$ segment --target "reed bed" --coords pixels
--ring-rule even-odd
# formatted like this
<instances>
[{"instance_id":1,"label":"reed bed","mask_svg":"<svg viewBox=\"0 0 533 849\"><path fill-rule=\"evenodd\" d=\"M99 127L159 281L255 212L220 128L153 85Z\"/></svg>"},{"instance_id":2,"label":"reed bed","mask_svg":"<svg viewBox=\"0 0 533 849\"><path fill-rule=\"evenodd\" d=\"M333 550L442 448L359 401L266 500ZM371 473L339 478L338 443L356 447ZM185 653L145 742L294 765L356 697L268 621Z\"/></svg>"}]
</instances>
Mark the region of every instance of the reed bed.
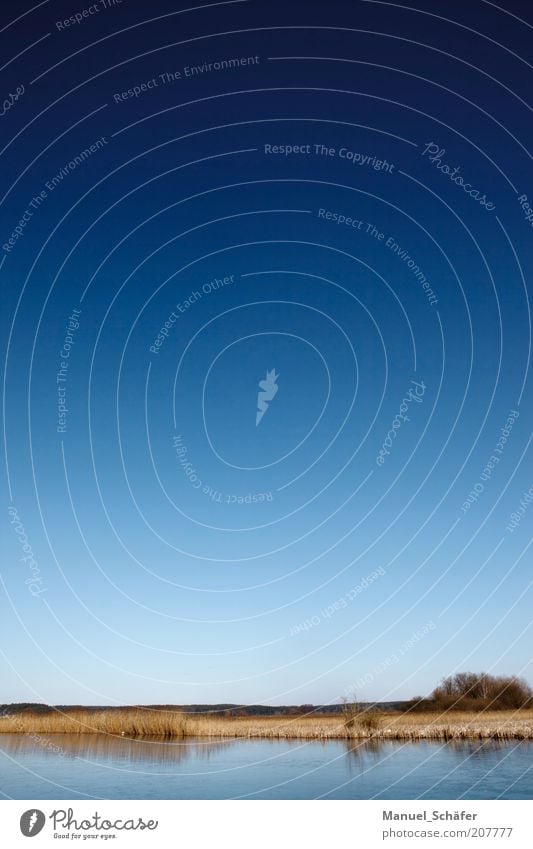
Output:
<instances>
[{"instance_id":1,"label":"reed bed","mask_svg":"<svg viewBox=\"0 0 533 849\"><path fill-rule=\"evenodd\" d=\"M4 716L0 720L0 732L35 734L105 734L113 736L125 736L131 738L151 736L165 738L184 737L186 732L187 718L183 712L167 712L151 711L133 707L116 710L94 710L74 709L66 711L52 711L48 713L37 713L27 712Z\"/></svg>"},{"instance_id":2,"label":"reed bed","mask_svg":"<svg viewBox=\"0 0 533 849\"><path fill-rule=\"evenodd\" d=\"M247 717L232 718L201 717L192 721L196 727L191 733L199 736L286 739L292 738L305 739L360 739L369 738L407 740L436 739L533 739L533 711L505 712L498 711L484 714L469 713L425 714L421 715L384 713L377 714L375 727L369 729L362 720L347 727L344 718L340 716L313 716L296 718L264 717Z\"/></svg>"},{"instance_id":3,"label":"reed bed","mask_svg":"<svg viewBox=\"0 0 533 849\"><path fill-rule=\"evenodd\" d=\"M277 739L312 739L317 740L340 739L438 740L471 739L533 739L533 710L505 711L426 713L419 714L375 712L377 718L372 729L357 720L347 727L343 715L313 715L297 717L268 717L254 716L236 717L186 714L180 711L143 709L138 706L116 710L92 710L76 709L39 714L28 712L1 717L0 732L28 734L102 734L133 739L146 737L166 739L188 737L202 737L244 739L260 738Z\"/></svg>"}]
</instances>

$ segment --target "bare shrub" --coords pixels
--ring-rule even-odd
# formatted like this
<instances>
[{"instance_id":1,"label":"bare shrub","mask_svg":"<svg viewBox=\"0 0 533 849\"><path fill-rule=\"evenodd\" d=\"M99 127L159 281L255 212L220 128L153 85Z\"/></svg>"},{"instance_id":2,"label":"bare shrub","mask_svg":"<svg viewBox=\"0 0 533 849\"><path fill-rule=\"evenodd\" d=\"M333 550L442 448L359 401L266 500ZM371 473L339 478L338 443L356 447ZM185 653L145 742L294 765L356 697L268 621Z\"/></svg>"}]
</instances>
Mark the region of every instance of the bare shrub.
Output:
<instances>
[{"instance_id":1,"label":"bare shrub","mask_svg":"<svg viewBox=\"0 0 533 849\"><path fill-rule=\"evenodd\" d=\"M440 685L432 692L430 701L438 709L450 709L476 711L489 709L494 710L505 710L525 708L533 706L533 692L527 682L514 676L494 676L484 673L461 672L443 679Z\"/></svg>"},{"instance_id":2,"label":"bare shrub","mask_svg":"<svg viewBox=\"0 0 533 849\"><path fill-rule=\"evenodd\" d=\"M371 735L380 730L382 723L382 716L380 712L376 710L368 709L361 712L358 717L358 724L364 731Z\"/></svg>"}]
</instances>

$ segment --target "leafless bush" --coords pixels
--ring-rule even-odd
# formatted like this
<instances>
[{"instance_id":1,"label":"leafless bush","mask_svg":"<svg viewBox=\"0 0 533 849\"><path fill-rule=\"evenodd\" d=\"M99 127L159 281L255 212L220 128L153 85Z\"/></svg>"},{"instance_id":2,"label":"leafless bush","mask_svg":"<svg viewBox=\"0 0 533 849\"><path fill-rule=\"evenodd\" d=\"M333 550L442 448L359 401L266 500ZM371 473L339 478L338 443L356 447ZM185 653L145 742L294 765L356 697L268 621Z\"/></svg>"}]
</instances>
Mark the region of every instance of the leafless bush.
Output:
<instances>
[{"instance_id":1,"label":"leafless bush","mask_svg":"<svg viewBox=\"0 0 533 849\"><path fill-rule=\"evenodd\" d=\"M344 725L349 735L357 735L361 730L370 735L376 732L380 729L382 721L382 716L380 712L371 706L361 704L356 701L354 697L350 700L345 697L342 700L342 712L344 720Z\"/></svg>"},{"instance_id":2,"label":"leafless bush","mask_svg":"<svg viewBox=\"0 0 533 849\"><path fill-rule=\"evenodd\" d=\"M533 691L527 682L514 676L494 676L484 673L461 672L443 679L440 685L433 690L430 699L413 700L412 704L414 708L431 709L449 709L473 711L490 709L495 710L508 710L533 707Z\"/></svg>"}]
</instances>

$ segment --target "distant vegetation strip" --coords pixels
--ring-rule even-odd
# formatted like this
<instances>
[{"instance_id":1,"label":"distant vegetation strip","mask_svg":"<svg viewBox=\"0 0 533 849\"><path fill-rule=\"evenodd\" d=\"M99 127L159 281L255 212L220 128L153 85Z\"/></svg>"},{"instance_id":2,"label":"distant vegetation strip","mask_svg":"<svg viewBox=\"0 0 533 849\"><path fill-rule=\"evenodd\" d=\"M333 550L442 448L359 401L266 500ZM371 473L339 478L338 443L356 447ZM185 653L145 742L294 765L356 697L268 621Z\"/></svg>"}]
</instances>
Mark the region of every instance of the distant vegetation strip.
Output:
<instances>
[{"instance_id":1,"label":"distant vegetation strip","mask_svg":"<svg viewBox=\"0 0 533 849\"><path fill-rule=\"evenodd\" d=\"M261 705L244 705L228 703L220 704L167 704L137 705L127 706L140 710L146 711L177 712L195 715L199 714L234 717L251 716L307 716L311 714L339 715L343 713L343 704L317 705L310 704L283 706ZM83 710L88 712L111 711L123 711L125 706L49 705L41 703L13 703L0 705L0 716L6 713L12 715L20 713L29 712L36 714L44 714L58 711L65 712L76 710ZM377 706L373 703L361 703L367 707L378 708L382 710L401 711L409 708L411 702L404 701L382 702Z\"/></svg>"},{"instance_id":2,"label":"distant vegetation strip","mask_svg":"<svg viewBox=\"0 0 533 849\"><path fill-rule=\"evenodd\" d=\"M312 705L288 706L233 705L229 704L176 706L168 705L109 707L50 706L38 704L3 705L0 709L0 732L31 734L103 734L134 739L140 737L176 738L189 737L345 739L372 737L384 739L533 739L533 693L527 682L513 676L502 676L465 672L446 677L428 698L419 697L407 702L393 702L377 704L363 703L343 698L341 704L316 707Z\"/></svg>"},{"instance_id":3,"label":"distant vegetation strip","mask_svg":"<svg viewBox=\"0 0 533 849\"><path fill-rule=\"evenodd\" d=\"M459 710L464 711L507 710L533 708L533 691L526 681L515 676L493 676L486 673L463 672L444 678L428 697L419 696L407 701L369 702L357 702L359 711L424 712ZM316 706L311 704L284 706L234 704L230 703L181 705L175 704L135 705L129 707L139 711L213 715L233 717L254 716L304 716L330 714L344 715L346 707L346 697L340 703ZM40 703L13 703L0 705L0 715L24 713L42 714L82 710L87 713L123 711L126 706L114 706L48 705Z\"/></svg>"},{"instance_id":4,"label":"distant vegetation strip","mask_svg":"<svg viewBox=\"0 0 533 849\"><path fill-rule=\"evenodd\" d=\"M354 709L347 707L342 715L313 715L294 717L267 716L237 717L186 714L181 712L131 708L94 710L72 709L65 711L54 710L44 713L25 712L4 716L0 721L0 732L23 734L102 734L130 739L145 738L160 738L167 739L197 737L246 739L257 738L284 739L357 739L368 738L412 740L433 739L449 740L456 739L533 739L533 710L476 712L406 713Z\"/></svg>"}]
</instances>

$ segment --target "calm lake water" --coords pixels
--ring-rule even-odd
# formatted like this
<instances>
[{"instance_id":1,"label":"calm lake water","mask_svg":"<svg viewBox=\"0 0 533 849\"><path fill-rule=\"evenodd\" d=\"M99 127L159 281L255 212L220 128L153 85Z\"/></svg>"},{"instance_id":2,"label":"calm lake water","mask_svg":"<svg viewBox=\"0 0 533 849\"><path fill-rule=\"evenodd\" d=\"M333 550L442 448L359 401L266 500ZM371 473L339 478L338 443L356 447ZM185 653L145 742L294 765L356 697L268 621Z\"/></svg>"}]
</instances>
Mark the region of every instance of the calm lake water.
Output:
<instances>
[{"instance_id":1,"label":"calm lake water","mask_svg":"<svg viewBox=\"0 0 533 849\"><path fill-rule=\"evenodd\" d=\"M533 797L533 743L517 741L497 743L492 741L460 743L351 741L284 741L250 740L245 741L193 739L170 742L155 740L118 740L95 736L52 735L37 741L26 735L0 734L0 789L4 797L19 799L122 799L228 799L232 798L315 799L447 799L524 799Z\"/></svg>"}]
</instances>

